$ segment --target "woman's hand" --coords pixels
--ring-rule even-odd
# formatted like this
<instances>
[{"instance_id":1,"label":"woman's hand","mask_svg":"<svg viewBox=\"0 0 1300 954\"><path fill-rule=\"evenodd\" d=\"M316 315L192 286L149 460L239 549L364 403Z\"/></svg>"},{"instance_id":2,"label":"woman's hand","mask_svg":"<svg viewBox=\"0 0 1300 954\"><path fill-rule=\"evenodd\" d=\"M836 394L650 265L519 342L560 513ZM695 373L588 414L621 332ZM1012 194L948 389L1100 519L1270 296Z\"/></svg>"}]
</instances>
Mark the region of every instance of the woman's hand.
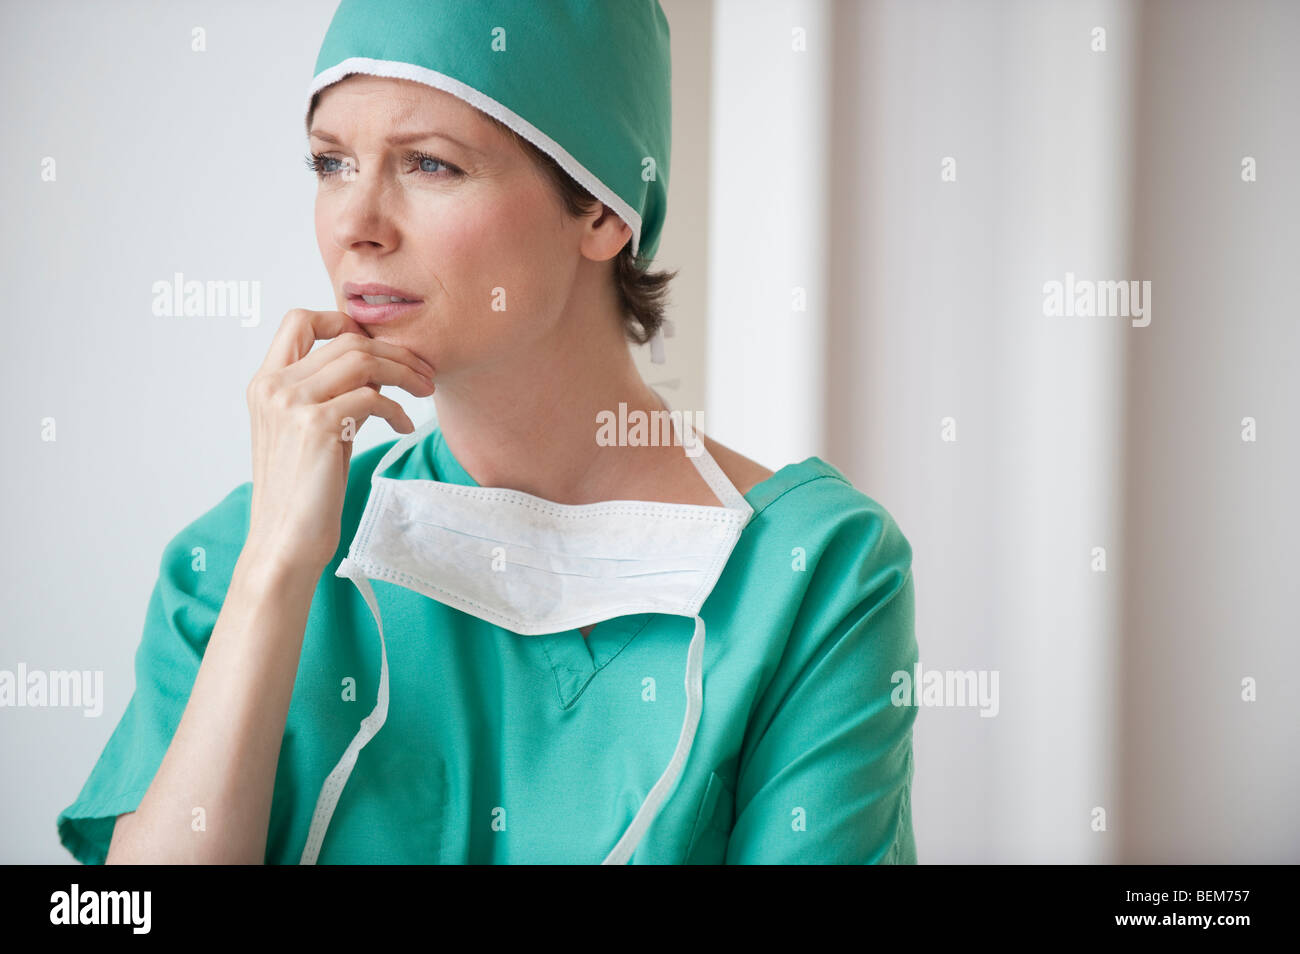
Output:
<instances>
[{"instance_id":1,"label":"woman's hand","mask_svg":"<svg viewBox=\"0 0 1300 954\"><path fill-rule=\"evenodd\" d=\"M433 394L432 367L406 348L371 338L359 324L342 312L293 309L285 315L263 363L246 391L251 419L253 482L248 545L319 574L336 553L354 435L370 415L383 416L396 431L409 434L415 427L398 403L378 393L381 385L398 385L417 397ZM334 339L314 352L311 347L319 339Z\"/></svg>"}]
</instances>

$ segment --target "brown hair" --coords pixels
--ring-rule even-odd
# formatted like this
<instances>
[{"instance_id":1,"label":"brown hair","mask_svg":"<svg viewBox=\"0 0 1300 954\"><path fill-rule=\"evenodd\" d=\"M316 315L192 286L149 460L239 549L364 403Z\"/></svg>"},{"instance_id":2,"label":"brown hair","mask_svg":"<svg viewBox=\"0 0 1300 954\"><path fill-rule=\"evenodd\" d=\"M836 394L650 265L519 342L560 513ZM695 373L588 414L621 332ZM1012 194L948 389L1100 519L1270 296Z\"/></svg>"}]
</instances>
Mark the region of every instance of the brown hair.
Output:
<instances>
[{"instance_id":1,"label":"brown hair","mask_svg":"<svg viewBox=\"0 0 1300 954\"><path fill-rule=\"evenodd\" d=\"M677 274L677 270L650 271L645 258L632 255L630 238L614 259L612 275L617 288L624 318L624 331L629 340L642 345L648 342L660 328L665 318L668 284ZM483 114L499 128L513 138L551 182L568 213L575 217L588 213L600 202L558 165L555 160L527 139L493 117ZM319 92L312 97L307 117L308 130L319 98Z\"/></svg>"},{"instance_id":2,"label":"brown hair","mask_svg":"<svg viewBox=\"0 0 1300 954\"><path fill-rule=\"evenodd\" d=\"M624 327L628 338L638 344L646 344L663 323L669 282L676 276L678 270L650 272L648 268L649 263L642 257L633 258L630 238L614 259L613 278L617 288L624 315ZM601 203L559 166L553 158L515 131L489 116L494 123L514 138L550 180L563 202L569 214L575 217L585 214Z\"/></svg>"}]
</instances>

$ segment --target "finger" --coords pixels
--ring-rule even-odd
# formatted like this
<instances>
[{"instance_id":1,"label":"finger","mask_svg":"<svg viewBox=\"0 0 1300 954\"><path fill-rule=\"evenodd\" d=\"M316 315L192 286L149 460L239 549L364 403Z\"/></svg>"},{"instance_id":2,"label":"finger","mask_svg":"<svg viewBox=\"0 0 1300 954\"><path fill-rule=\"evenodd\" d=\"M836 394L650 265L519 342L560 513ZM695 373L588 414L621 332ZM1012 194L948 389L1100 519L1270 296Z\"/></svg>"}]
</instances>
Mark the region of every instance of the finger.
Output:
<instances>
[{"instance_id":1,"label":"finger","mask_svg":"<svg viewBox=\"0 0 1300 954\"><path fill-rule=\"evenodd\" d=\"M353 421L353 434L371 416L383 417L394 430L404 434L414 432L415 426L400 404L366 387L361 387L340 395L321 405L328 412L328 419L337 422L341 429L348 418Z\"/></svg>"},{"instance_id":2,"label":"finger","mask_svg":"<svg viewBox=\"0 0 1300 954\"><path fill-rule=\"evenodd\" d=\"M285 368L282 373L282 381L291 382L303 380L349 351L363 351L406 364L414 369L418 374L433 378L434 368L407 348L380 340L348 332L344 332L326 344Z\"/></svg>"},{"instance_id":3,"label":"finger","mask_svg":"<svg viewBox=\"0 0 1300 954\"><path fill-rule=\"evenodd\" d=\"M309 353L317 340L333 338L347 331L369 337L361 326L345 313L336 311L315 311L304 309L292 309L285 316L276 332L259 372L280 370L299 360Z\"/></svg>"},{"instance_id":4,"label":"finger","mask_svg":"<svg viewBox=\"0 0 1300 954\"><path fill-rule=\"evenodd\" d=\"M380 385L396 385L416 396L427 396L433 394L434 386L430 381L405 363L365 351L347 351L312 374L291 386L295 388L295 403L317 404L326 402L344 393L368 386L378 392Z\"/></svg>"}]
</instances>

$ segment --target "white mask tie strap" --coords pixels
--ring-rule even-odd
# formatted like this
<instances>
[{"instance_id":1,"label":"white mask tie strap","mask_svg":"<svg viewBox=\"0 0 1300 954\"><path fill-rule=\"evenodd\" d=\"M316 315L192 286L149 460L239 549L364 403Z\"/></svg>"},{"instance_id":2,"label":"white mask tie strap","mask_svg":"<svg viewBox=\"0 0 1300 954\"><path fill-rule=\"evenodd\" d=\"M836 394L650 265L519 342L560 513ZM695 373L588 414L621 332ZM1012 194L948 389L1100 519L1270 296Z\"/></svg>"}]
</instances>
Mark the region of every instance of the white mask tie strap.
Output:
<instances>
[{"instance_id":1,"label":"white mask tie strap","mask_svg":"<svg viewBox=\"0 0 1300 954\"><path fill-rule=\"evenodd\" d=\"M348 575L359 589L374 616L379 632L381 647L381 667L377 703L369 715L361 720L360 729L349 745L338 763L327 777L319 795L301 858L299 864L315 864L326 832L339 798L354 767L361 749L375 736L385 723L389 704L389 687L386 649L379 610L370 581L352 566L351 559L345 558L340 565L338 575Z\"/></svg>"},{"instance_id":2,"label":"white mask tie strap","mask_svg":"<svg viewBox=\"0 0 1300 954\"><path fill-rule=\"evenodd\" d=\"M705 641L705 626L702 618L696 615L694 635L689 646L685 678L686 700L685 716L677 745L668 766L650 791L628 828L602 864L626 864L659 811L660 807L677 782L691 750L702 711L702 658Z\"/></svg>"},{"instance_id":3,"label":"white mask tie strap","mask_svg":"<svg viewBox=\"0 0 1300 954\"><path fill-rule=\"evenodd\" d=\"M652 363L662 364L666 361L664 342L664 338L674 336L675 328L671 320L664 318L659 327L649 341Z\"/></svg>"}]
</instances>

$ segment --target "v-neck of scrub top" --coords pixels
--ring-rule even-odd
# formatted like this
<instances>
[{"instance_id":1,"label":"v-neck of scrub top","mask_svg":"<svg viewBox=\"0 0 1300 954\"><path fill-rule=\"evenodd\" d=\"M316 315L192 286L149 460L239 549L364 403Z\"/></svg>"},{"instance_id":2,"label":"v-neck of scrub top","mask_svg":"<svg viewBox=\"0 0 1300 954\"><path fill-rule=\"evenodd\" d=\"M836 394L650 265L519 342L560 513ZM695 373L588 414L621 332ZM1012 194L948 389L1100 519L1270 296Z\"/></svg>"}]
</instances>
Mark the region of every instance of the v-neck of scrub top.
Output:
<instances>
[{"instance_id":1,"label":"v-neck of scrub top","mask_svg":"<svg viewBox=\"0 0 1300 954\"><path fill-rule=\"evenodd\" d=\"M557 633L518 637L541 650L554 675L561 708L567 709L575 703L594 677L657 617L668 624L694 627L686 618L649 613L637 613L596 622L587 638L576 628ZM788 490L814 477L837 473L829 465L814 456L800 463L786 465L743 495L753 508L755 518L768 505ZM434 476L442 482L475 487L480 486L453 455L437 426L426 440L426 460Z\"/></svg>"}]
</instances>

